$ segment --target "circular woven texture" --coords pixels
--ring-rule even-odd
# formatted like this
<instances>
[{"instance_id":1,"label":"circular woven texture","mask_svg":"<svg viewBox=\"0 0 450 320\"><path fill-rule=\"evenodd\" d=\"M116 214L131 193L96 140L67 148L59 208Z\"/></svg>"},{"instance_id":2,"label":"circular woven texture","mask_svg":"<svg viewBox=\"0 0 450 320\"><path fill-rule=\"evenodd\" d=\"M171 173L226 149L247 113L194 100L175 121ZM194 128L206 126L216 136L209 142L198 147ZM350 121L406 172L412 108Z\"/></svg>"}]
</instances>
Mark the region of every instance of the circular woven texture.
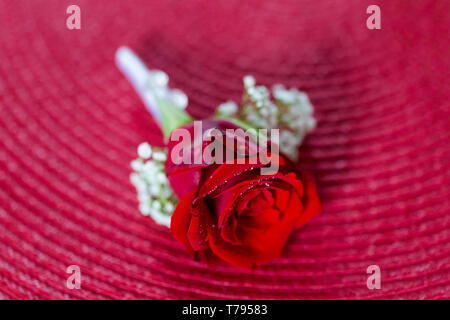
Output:
<instances>
[{"instance_id":1,"label":"circular woven texture","mask_svg":"<svg viewBox=\"0 0 450 320\"><path fill-rule=\"evenodd\" d=\"M0 298L108 299L113 298L295 299L392 298L450 298L450 168L449 41L450 1L376 1L381 9L381 30L369 30L366 25L368 1L245 1L237 0L215 1L76 1L81 9L81 30L66 29L66 9L70 1L0 1L0 213ZM130 161L136 157L136 146L144 141L161 146L161 133L126 79L114 65L115 49L128 44L150 67L167 71L172 85L185 91L190 99L188 111L197 118L207 118L219 103L241 97L242 75L253 74L261 85L280 83L307 91L316 109L318 127L301 148L301 164L315 175L324 210L306 226L294 233L280 258L251 272L224 265L210 267L193 259L167 229L140 215L135 190L129 181ZM81 290L66 289L67 266L79 265L82 275ZM366 268L377 264L381 270L381 290L368 290Z\"/></svg>"}]
</instances>

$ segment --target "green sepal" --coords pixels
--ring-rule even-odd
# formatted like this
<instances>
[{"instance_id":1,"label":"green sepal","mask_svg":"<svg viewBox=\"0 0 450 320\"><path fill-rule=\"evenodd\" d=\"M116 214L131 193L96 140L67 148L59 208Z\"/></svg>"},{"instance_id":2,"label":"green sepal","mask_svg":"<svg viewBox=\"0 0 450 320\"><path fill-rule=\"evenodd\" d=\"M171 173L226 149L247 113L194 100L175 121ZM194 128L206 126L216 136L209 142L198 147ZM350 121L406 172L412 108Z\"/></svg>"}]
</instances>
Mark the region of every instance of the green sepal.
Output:
<instances>
[{"instance_id":1,"label":"green sepal","mask_svg":"<svg viewBox=\"0 0 450 320\"><path fill-rule=\"evenodd\" d=\"M168 139L172 131L186 124L193 122L193 120L186 112L179 108L169 103L165 100L156 98L159 108L161 119L161 127L165 140Z\"/></svg>"}]
</instances>

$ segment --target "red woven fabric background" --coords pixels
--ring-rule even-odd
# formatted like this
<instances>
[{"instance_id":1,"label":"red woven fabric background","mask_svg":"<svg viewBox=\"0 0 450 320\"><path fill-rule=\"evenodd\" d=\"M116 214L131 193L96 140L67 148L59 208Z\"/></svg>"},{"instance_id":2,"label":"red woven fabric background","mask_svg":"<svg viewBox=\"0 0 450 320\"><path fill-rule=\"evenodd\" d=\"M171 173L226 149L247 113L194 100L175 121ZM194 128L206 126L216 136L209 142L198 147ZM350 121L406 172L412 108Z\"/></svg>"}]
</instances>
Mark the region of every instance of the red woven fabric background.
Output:
<instances>
[{"instance_id":1,"label":"red woven fabric background","mask_svg":"<svg viewBox=\"0 0 450 320\"><path fill-rule=\"evenodd\" d=\"M450 298L450 153L449 57L450 1L236 1L17 1L0 1L0 298L108 299L113 298L243 298L308 299L317 298ZM133 89L114 65L114 54L119 45L129 45L152 67L168 72L172 85L185 91L190 98L189 113L200 118L208 117L219 103L240 97L243 75L252 73L261 84L281 83L306 90L316 108L318 127L301 149L301 163L315 175L325 210L293 235L280 258L251 272L223 265L212 268L193 260L167 229L140 215L135 190L129 182L129 162L136 157L136 146L143 141L161 145L161 135ZM366 7L377 3L381 9L382 30L366 29ZM79 264L82 274L81 290L66 289L66 266ZM66 6L75 3L81 7L81 30L66 29ZM382 290L368 290L366 268L373 263L381 267Z\"/></svg>"}]
</instances>

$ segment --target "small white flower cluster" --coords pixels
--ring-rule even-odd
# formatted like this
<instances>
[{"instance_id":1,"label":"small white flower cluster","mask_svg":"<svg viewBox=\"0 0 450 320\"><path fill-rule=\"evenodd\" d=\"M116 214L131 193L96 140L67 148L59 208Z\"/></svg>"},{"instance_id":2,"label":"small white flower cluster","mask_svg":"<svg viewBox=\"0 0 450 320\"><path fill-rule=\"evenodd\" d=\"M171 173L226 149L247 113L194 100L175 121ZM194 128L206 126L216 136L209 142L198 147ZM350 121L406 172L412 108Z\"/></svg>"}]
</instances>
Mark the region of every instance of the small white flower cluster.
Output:
<instances>
[{"instance_id":1,"label":"small white flower cluster","mask_svg":"<svg viewBox=\"0 0 450 320\"><path fill-rule=\"evenodd\" d=\"M235 116L238 110L238 106L235 102L231 101L227 101L227 102L220 104L216 110L216 116L220 117L224 117L227 118Z\"/></svg>"},{"instance_id":2,"label":"small white flower cluster","mask_svg":"<svg viewBox=\"0 0 450 320\"><path fill-rule=\"evenodd\" d=\"M302 92L295 88L287 90L283 85L277 84L272 87L273 96L280 112L279 121L278 125L280 129L280 149L292 159L297 160L298 156L298 149L307 134L315 129L316 125L316 120L313 115L314 109L306 93Z\"/></svg>"},{"instance_id":3,"label":"small white flower cluster","mask_svg":"<svg viewBox=\"0 0 450 320\"><path fill-rule=\"evenodd\" d=\"M243 80L244 82L244 92L242 102L242 110L243 120L258 128L273 128L277 126L278 111L276 105L270 100L270 91L264 86L255 86L255 79L251 76L245 76Z\"/></svg>"},{"instance_id":4,"label":"small white flower cluster","mask_svg":"<svg viewBox=\"0 0 450 320\"><path fill-rule=\"evenodd\" d=\"M137 190L138 198L140 204L139 209L144 216L150 215L156 222L162 225L170 226L171 216L176 206L177 200L171 188L165 172L164 164L167 158L167 151L160 149L152 148L148 143L144 142L138 146L138 154L139 158L131 162L131 166L134 171L130 176L130 180Z\"/></svg>"},{"instance_id":5,"label":"small white flower cluster","mask_svg":"<svg viewBox=\"0 0 450 320\"><path fill-rule=\"evenodd\" d=\"M255 86L255 79L251 76L244 76L244 92L241 104L241 110L235 102L227 102L218 106L217 113L217 117L236 118L256 128L280 129L280 150L293 160L297 160L298 154L298 149L307 133L311 132L316 127L316 121L313 115L313 107L306 93L300 91L294 88L288 89L278 83L272 87L272 92L273 102L270 98L270 91L264 86Z\"/></svg>"},{"instance_id":6,"label":"small white flower cluster","mask_svg":"<svg viewBox=\"0 0 450 320\"><path fill-rule=\"evenodd\" d=\"M176 106L181 109L185 109L188 104L188 99L185 93L178 89L170 89L168 86L169 79L168 75L164 72L159 70L149 70L147 74L145 85L154 96L158 99L164 100Z\"/></svg>"}]
</instances>

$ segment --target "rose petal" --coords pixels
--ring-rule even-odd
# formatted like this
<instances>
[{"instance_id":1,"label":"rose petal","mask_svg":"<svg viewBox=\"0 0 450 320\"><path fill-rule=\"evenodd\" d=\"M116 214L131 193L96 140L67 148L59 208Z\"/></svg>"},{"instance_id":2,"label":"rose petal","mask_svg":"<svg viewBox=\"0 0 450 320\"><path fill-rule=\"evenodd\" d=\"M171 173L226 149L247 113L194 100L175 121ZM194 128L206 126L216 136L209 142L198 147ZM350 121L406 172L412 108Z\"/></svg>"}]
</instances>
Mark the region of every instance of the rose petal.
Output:
<instances>
[{"instance_id":1,"label":"rose petal","mask_svg":"<svg viewBox=\"0 0 450 320\"><path fill-rule=\"evenodd\" d=\"M277 256L280 254L287 240L295 226L300 214L302 207L301 202L297 195L291 197L292 198L281 219L271 225L261 228L251 228L241 229L238 233L241 239L243 239L244 243L255 250L265 254L263 255L268 255L272 252ZM278 210L272 209L272 210L279 214Z\"/></svg>"},{"instance_id":2,"label":"rose petal","mask_svg":"<svg viewBox=\"0 0 450 320\"><path fill-rule=\"evenodd\" d=\"M276 188L275 191L275 208L281 212L284 212L289 204L291 194L292 193L287 190Z\"/></svg>"},{"instance_id":3,"label":"rose petal","mask_svg":"<svg viewBox=\"0 0 450 320\"><path fill-rule=\"evenodd\" d=\"M209 230L209 242L211 249L218 257L234 266L239 267L250 269L254 268L258 264L262 261L267 261L272 259L272 255L268 256L264 256L258 252L254 251L250 247L246 246L236 246L229 243L225 242L217 232Z\"/></svg>"},{"instance_id":4,"label":"rose petal","mask_svg":"<svg viewBox=\"0 0 450 320\"><path fill-rule=\"evenodd\" d=\"M210 215L209 211L204 204L200 206L194 207L193 206L192 211L191 219L187 235L189 242L194 251L201 251L205 250L209 248L207 240L207 223L206 216Z\"/></svg>"},{"instance_id":5,"label":"rose petal","mask_svg":"<svg viewBox=\"0 0 450 320\"><path fill-rule=\"evenodd\" d=\"M191 218L191 208L192 200L195 194L195 190L191 190L193 191L187 193L185 197L181 199L176 207L174 212L171 218L171 223L170 225L171 231L175 238L185 245L190 252L193 253L193 249L187 236L187 233L189 229Z\"/></svg>"},{"instance_id":6,"label":"rose petal","mask_svg":"<svg viewBox=\"0 0 450 320\"><path fill-rule=\"evenodd\" d=\"M239 228L247 230L248 229L264 228L273 226L279 222L280 215L279 211L271 207L267 207L251 215L245 214L241 215L238 220L238 224Z\"/></svg>"},{"instance_id":7,"label":"rose petal","mask_svg":"<svg viewBox=\"0 0 450 320\"><path fill-rule=\"evenodd\" d=\"M201 168L189 168L191 169L186 169L174 171L172 174L168 175L168 179L171 187L175 194L179 199L183 198L186 194L195 189L196 189L200 182L201 176Z\"/></svg>"},{"instance_id":8,"label":"rose petal","mask_svg":"<svg viewBox=\"0 0 450 320\"><path fill-rule=\"evenodd\" d=\"M186 194L186 193L195 188L200 184L201 174L202 169L209 166L209 163L204 163L202 158L202 164L194 163L194 153L199 153L203 154L204 149L209 145L209 141L205 141L200 144L200 148L195 148L194 141L195 138L194 133L194 124L190 123L178 129L184 129L188 131L191 139L189 143L190 144L183 148L190 149L191 160L190 163L184 163L175 164L172 155L172 149L182 141L169 139L168 146L168 154L169 156L165 164L166 173L167 173L169 181L173 190L179 199L183 198ZM202 136L205 131L214 128L224 131L228 128L236 129L238 127L232 123L227 121L216 121L204 120L202 123Z\"/></svg>"},{"instance_id":9,"label":"rose petal","mask_svg":"<svg viewBox=\"0 0 450 320\"><path fill-rule=\"evenodd\" d=\"M303 199L302 197L302 201L304 208L302 214L297 222L297 226L300 227L306 223L318 213L322 210L322 206L320 200L318 196L316 187L314 181L311 176L307 173L301 172L305 193Z\"/></svg>"},{"instance_id":10,"label":"rose petal","mask_svg":"<svg viewBox=\"0 0 450 320\"><path fill-rule=\"evenodd\" d=\"M259 264L269 261L279 256L298 219L302 209L301 201L296 192L293 196L282 219L276 223L264 228L260 228L255 224L253 228L249 226L245 229L241 228L240 223L238 223L238 237L244 241L245 245L234 245L224 240L221 234L217 228L208 228L209 242L212 251L221 258L231 264L239 267L252 268ZM269 216L275 216L280 213L269 207L265 213Z\"/></svg>"}]
</instances>

